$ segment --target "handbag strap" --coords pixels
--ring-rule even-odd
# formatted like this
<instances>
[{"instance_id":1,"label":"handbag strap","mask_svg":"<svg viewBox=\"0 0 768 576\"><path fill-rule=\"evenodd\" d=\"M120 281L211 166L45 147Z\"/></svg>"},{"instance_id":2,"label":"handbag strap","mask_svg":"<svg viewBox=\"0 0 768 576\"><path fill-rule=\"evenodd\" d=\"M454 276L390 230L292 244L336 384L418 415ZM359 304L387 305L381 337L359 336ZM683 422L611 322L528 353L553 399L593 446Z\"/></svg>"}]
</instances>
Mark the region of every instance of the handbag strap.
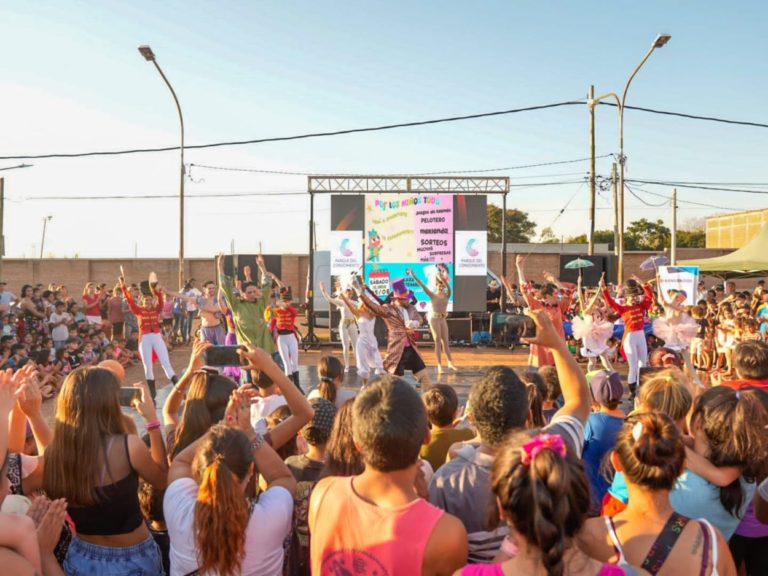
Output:
<instances>
[{"instance_id":1,"label":"handbag strap","mask_svg":"<svg viewBox=\"0 0 768 576\"><path fill-rule=\"evenodd\" d=\"M641 567L653 575L657 574L668 557L682 532L689 521L689 518L673 512L651 547L643 562Z\"/></svg>"}]
</instances>

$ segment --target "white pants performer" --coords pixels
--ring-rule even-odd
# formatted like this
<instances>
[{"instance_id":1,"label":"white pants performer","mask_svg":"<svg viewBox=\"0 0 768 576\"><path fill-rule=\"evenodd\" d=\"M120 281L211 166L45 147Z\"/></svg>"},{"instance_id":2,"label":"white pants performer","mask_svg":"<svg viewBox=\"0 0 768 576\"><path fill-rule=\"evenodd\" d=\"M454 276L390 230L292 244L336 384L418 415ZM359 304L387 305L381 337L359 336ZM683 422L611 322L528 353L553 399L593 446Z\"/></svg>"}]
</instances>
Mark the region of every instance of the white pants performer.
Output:
<instances>
[{"instance_id":1,"label":"white pants performer","mask_svg":"<svg viewBox=\"0 0 768 576\"><path fill-rule=\"evenodd\" d=\"M358 319L359 335L355 349L355 353L357 368L357 372L360 377L367 380L370 376L371 370L375 368L376 374L384 374L383 362L374 333L374 326L375 320L362 317Z\"/></svg>"},{"instance_id":2,"label":"white pants performer","mask_svg":"<svg viewBox=\"0 0 768 576\"><path fill-rule=\"evenodd\" d=\"M154 380L154 374L152 356L153 351L155 352L165 373L169 380L175 376L175 372L170 362L167 348L160 333L149 333L141 336L139 349L146 380Z\"/></svg>"},{"instance_id":3,"label":"white pants performer","mask_svg":"<svg viewBox=\"0 0 768 576\"><path fill-rule=\"evenodd\" d=\"M644 331L639 330L627 333L624 338L623 349L627 359L628 367L628 376L627 380L630 385L635 385L639 384L639 367L647 366L648 356L646 338Z\"/></svg>"},{"instance_id":4,"label":"white pants performer","mask_svg":"<svg viewBox=\"0 0 768 576\"><path fill-rule=\"evenodd\" d=\"M342 345L344 365L346 371L349 367L350 346L353 348L357 358L358 338L358 328L354 320L342 320L339 324L339 333Z\"/></svg>"},{"instance_id":5,"label":"white pants performer","mask_svg":"<svg viewBox=\"0 0 768 576\"><path fill-rule=\"evenodd\" d=\"M285 374L289 376L299 371L298 359L299 355L298 344L298 340L294 332L286 334L279 334L277 338L277 348L283 363Z\"/></svg>"}]
</instances>

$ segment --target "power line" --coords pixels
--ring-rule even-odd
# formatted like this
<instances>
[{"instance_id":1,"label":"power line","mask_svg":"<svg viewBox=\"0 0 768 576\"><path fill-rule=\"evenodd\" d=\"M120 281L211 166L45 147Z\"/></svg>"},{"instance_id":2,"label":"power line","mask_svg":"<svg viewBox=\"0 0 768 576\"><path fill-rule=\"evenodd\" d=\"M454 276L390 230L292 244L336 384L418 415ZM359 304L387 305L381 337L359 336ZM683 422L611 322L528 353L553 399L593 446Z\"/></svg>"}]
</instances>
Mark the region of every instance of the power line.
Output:
<instances>
[{"instance_id":1,"label":"power line","mask_svg":"<svg viewBox=\"0 0 768 576\"><path fill-rule=\"evenodd\" d=\"M583 105L585 100L572 100L563 102L506 110L418 121L352 129L303 134L290 136L223 142L184 146L188 150L264 143L271 142L286 141L361 133L429 125L505 115L533 111L555 108L563 106ZM69 158L163 152L178 150L178 146L148 148L108 151L100 151L77 153L57 153L30 155L0 156L0 160L17 160L36 159ZM728 124L764 128L768 128L768 124L758 122L734 120L709 116L704 116L628 105L624 108L648 113ZM599 104L614 107L618 104L603 101Z\"/></svg>"},{"instance_id":2,"label":"power line","mask_svg":"<svg viewBox=\"0 0 768 576\"><path fill-rule=\"evenodd\" d=\"M288 136L224 142L184 146L185 150L200 149L296 140L370 132L429 125L506 115L554 108L563 106L584 105L584 100L577 100L498 111L426 120L352 129L312 133ZM99 151L79 153L56 153L32 155L0 156L0 160L48 159L53 158L70 158L100 156L109 156L130 154L164 152L178 150L179 146L162 147L109 151Z\"/></svg>"},{"instance_id":3,"label":"power line","mask_svg":"<svg viewBox=\"0 0 768 576\"><path fill-rule=\"evenodd\" d=\"M739 125L763 128L768 128L768 124L764 123L749 121L744 121L727 119L709 116L705 116L669 111L655 109L635 106L625 105L624 108L627 109L662 115L672 116L690 119L707 121L735 125ZM601 101L598 105L604 105L614 107L619 106L613 102Z\"/></svg>"},{"instance_id":4,"label":"power line","mask_svg":"<svg viewBox=\"0 0 768 576\"><path fill-rule=\"evenodd\" d=\"M745 210L742 208L727 207L692 201L677 198L677 202L696 206L731 211L738 211ZM662 198L666 200L665 204L672 200L671 196L667 196L659 193L652 192L647 190L642 190L643 193ZM642 200L630 189L630 191L634 196L650 206L653 206ZM629 189L627 185L625 180L625 186Z\"/></svg>"},{"instance_id":5,"label":"power line","mask_svg":"<svg viewBox=\"0 0 768 576\"><path fill-rule=\"evenodd\" d=\"M533 168L566 164L589 161L591 158L579 158L569 160L555 161L532 164L482 169L458 170L452 170L425 172L419 173L406 173L410 176L425 176L449 174L464 174L526 169ZM194 167L212 170L251 173L259 173L281 175L306 176L339 176L339 172L289 171L252 168L227 167L190 163L190 168ZM613 154L596 155L596 159L611 157ZM370 174L354 173L356 174L343 174L347 176L365 176ZM403 175L402 171L393 175ZM388 174L381 174L377 173L377 175L385 176Z\"/></svg>"},{"instance_id":6,"label":"power line","mask_svg":"<svg viewBox=\"0 0 768 576\"><path fill-rule=\"evenodd\" d=\"M687 184L676 182L669 182L646 180L636 179L626 180L627 181L652 185L668 186L686 188L704 190L721 191L756 194L768 194L768 190L755 190L735 188L731 188L707 186Z\"/></svg>"},{"instance_id":7,"label":"power line","mask_svg":"<svg viewBox=\"0 0 768 576\"><path fill-rule=\"evenodd\" d=\"M643 199L628 186L625 180L625 186L632 196L633 196L638 200L647 206L652 207L659 207L666 206L669 202L666 200L659 204L649 202Z\"/></svg>"},{"instance_id":8,"label":"power line","mask_svg":"<svg viewBox=\"0 0 768 576\"><path fill-rule=\"evenodd\" d=\"M44 200L48 201L57 200L124 200L147 199L179 199L179 194L146 194L144 195L131 196L125 195L99 196L36 196L23 198L22 201L35 201ZM255 192L227 193L188 194L184 198L225 198L248 197L255 197L262 196L266 197L277 196L307 196L307 191L253 191Z\"/></svg>"}]
</instances>

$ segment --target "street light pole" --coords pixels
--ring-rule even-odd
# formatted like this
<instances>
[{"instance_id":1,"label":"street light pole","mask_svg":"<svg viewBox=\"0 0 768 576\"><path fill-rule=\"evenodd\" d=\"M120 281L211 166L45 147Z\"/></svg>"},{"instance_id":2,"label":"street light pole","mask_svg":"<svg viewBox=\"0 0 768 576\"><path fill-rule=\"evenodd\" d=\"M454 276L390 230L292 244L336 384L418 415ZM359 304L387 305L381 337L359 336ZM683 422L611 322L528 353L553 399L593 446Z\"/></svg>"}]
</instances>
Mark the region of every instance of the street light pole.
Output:
<instances>
[{"instance_id":1,"label":"street light pole","mask_svg":"<svg viewBox=\"0 0 768 576\"><path fill-rule=\"evenodd\" d=\"M658 34L651 47L640 62L635 68L626 83L621 98L613 92L608 93L589 101L588 105L592 108L598 104L603 98L612 97L617 101L619 120L619 156L618 160L619 168L618 218L618 228L619 232L618 245L618 283L623 283L624 279L624 233L625 229L624 190L624 174L626 158L624 154L624 113L628 90L634 78L656 48L662 48L671 38L670 34Z\"/></svg>"},{"instance_id":2,"label":"street light pole","mask_svg":"<svg viewBox=\"0 0 768 576\"><path fill-rule=\"evenodd\" d=\"M182 112L179 101L174 89L157 62L155 55L149 45L143 45L138 47L139 51L146 60L152 62L170 91L174 100L178 113L180 124L180 173L179 196L179 263L178 280L180 288L184 286L184 193L185 175L184 152L184 124Z\"/></svg>"},{"instance_id":3,"label":"street light pole","mask_svg":"<svg viewBox=\"0 0 768 576\"><path fill-rule=\"evenodd\" d=\"M52 219L52 215L50 215L43 218L43 226L41 244L40 255L40 259L43 259L45 239L47 223Z\"/></svg>"}]
</instances>

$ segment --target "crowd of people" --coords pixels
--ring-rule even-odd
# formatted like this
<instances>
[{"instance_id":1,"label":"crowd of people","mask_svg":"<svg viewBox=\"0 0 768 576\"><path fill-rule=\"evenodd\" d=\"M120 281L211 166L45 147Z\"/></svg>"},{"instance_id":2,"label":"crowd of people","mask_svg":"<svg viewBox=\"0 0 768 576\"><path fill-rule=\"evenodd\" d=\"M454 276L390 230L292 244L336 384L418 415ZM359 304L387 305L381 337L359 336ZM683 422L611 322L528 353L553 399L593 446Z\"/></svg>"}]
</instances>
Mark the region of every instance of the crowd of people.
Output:
<instances>
[{"instance_id":1,"label":"crowd of people","mask_svg":"<svg viewBox=\"0 0 768 576\"><path fill-rule=\"evenodd\" d=\"M403 278L393 281L390 296L380 299L358 277L324 297L341 310L342 355L323 355L318 364L319 385L306 393L299 378L298 314L292 292L257 259L257 278L247 269L242 281L227 275L220 256L217 280L171 292L154 279L131 286L121 273L115 289L90 283L76 300L64 286L23 286L18 297L0 284L3 354L0 375L0 483L0 564L8 574L191 575L555 575L768 575L768 385L768 346L763 339L768 303L762 284L749 293L701 287L694 306L686 306L687 295L634 279L622 287L569 285L546 273L541 284L530 281L518 259L518 286L504 279L506 300L525 310L533 326L527 368L489 367L471 385L465 407L451 384L433 382L416 333L425 323ZM463 377L450 351L446 306L451 288L437 276L431 287L419 280L433 304L426 324L433 333L438 366ZM238 345L236 366L206 365L213 346ZM177 374L169 359L169 347L190 343L188 365ZM162 406L157 408L154 363L159 362L171 384ZM382 356L372 332L376 317L387 326L387 347ZM133 385L125 381L125 368L141 362L145 380ZM363 387L343 386L353 358ZM52 424L41 414L44 396L56 397ZM128 410L120 407L125 389L134 393ZM627 387L616 369L627 362Z\"/></svg>"}]
</instances>

